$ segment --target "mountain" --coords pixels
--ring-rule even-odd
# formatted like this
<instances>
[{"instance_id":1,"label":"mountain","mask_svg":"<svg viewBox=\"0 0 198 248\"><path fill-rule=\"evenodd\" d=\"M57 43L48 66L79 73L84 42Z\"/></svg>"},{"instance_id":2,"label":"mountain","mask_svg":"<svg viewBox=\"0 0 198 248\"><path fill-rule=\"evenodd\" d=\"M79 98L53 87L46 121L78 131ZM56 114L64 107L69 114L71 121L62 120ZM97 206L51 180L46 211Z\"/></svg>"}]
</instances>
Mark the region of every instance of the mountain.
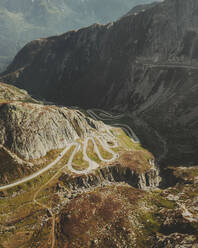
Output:
<instances>
[{"instance_id":1,"label":"mountain","mask_svg":"<svg viewBox=\"0 0 198 248\"><path fill-rule=\"evenodd\" d=\"M165 189L159 188L160 183L159 168L153 155L141 147L141 144L134 140L135 136L129 138L120 128L107 125L100 121L94 120L87 115L110 118L111 113L72 108L60 107L33 99L26 91L4 83L0 83L0 218L0 248L20 248L58 248L62 247L81 248L105 248L116 247L120 248L133 247L143 248L148 247L165 248L186 247L196 248L198 241L198 213L197 209L198 187L198 167L185 167L171 168L167 170ZM115 122L118 115L113 118Z\"/></svg>"},{"instance_id":2,"label":"mountain","mask_svg":"<svg viewBox=\"0 0 198 248\"><path fill-rule=\"evenodd\" d=\"M121 16L129 9L138 4L151 2L151 0L143 0L139 1L135 0L109 0L105 1L89 0L84 1L78 0L19 0L15 1L11 0L1 0L0 5L0 71L3 71L12 60L18 51L28 42L34 39L62 33L72 29L76 29L97 22L103 23L113 21ZM105 9L102 7L105 5Z\"/></svg>"},{"instance_id":3,"label":"mountain","mask_svg":"<svg viewBox=\"0 0 198 248\"><path fill-rule=\"evenodd\" d=\"M1 218L0 229L0 247L43 247L48 235L49 240L48 247L58 247L61 242L65 246L63 238L57 236L63 234L56 226L59 222L57 218L67 206L68 202L78 196L84 199L84 194L102 188L113 193L117 187L124 191L129 189L138 188L134 192L139 194L139 190L146 190L158 186L160 181L159 170L151 153L142 148L140 144L132 140L119 128L108 126L101 122L91 119L85 111L77 109L70 109L53 105L48 105L31 97L26 91L0 82L0 183L0 214ZM12 234L7 230L12 229Z\"/></svg>"},{"instance_id":4,"label":"mountain","mask_svg":"<svg viewBox=\"0 0 198 248\"><path fill-rule=\"evenodd\" d=\"M148 184L159 184L157 177L158 169L153 167L154 158L152 154L142 148L140 144L129 138L120 128L105 125L103 122L94 120L88 116L87 111L76 109L71 109L54 105L47 105L34 99L25 91L10 85L0 83L0 155L1 160L0 169L1 175L0 180L0 184L7 183L41 170L42 168L55 165L51 161L59 162L64 154L76 147L73 151L74 155L78 154L74 163L74 167L70 167L70 173L82 174L86 174L99 167L100 163L104 167L109 164L118 168L123 174L122 169L118 167L122 164L123 168L134 170L141 174L145 172L145 177L149 176L151 178L146 180L143 175L133 182L143 188ZM147 171L152 174L147 176ZM153 177L156 173L156 179ZM128 157L132 154L132 158ZM116 161L116 164L111 162Z\"/></svg>"},{"instance_id":5,"label":"mountain","mask_svg":"<svg viewBox=\"0 0 198 248\"><path fill-rule=\"evenodd\" d=\"M129 124L133 127L144 145L158 157L162 164L196 164L198 160L197 150L198 142L198 123L197 119L198 107L197 103L198 89L197 85L198 71L198 37L198 32L197 28L198 20L197 10L198 4L197 0L167 0L162 2L136 8L115 22L105 25L95 24L90 27L47 38L35 40L26 45L17 55L6 71L1 77L1 81L10 82L29 90L32 94L56 103L69 106L76 105L86 108L98 108L125 113Z\"/></svg>"},{"instance_id":6,"label":"mountain","mask_svg":"<svg viewBox=\"0 0 198 248\"><path fill-rule=\"evenodd\" d=\"M1 162L0 169L1 176L0 179L0 183L6 183L28 175L44 167L56 158L60 154L63 149L78 140L85 140L89 137L99 137L109 142L113 142L116 136L108 134L108 127L101 122L98 122L93 120L78 110L65 108L66 107L58 107L54 105L45 105L41 102L39 102L30 97L26 91L17 88L13 86L0 83L0 158ZM107 150L105 156L111 156ZM98 143L102 144L103 140ZM147 155L148 159L151 155Z\"/></svg>"}]
</instances>

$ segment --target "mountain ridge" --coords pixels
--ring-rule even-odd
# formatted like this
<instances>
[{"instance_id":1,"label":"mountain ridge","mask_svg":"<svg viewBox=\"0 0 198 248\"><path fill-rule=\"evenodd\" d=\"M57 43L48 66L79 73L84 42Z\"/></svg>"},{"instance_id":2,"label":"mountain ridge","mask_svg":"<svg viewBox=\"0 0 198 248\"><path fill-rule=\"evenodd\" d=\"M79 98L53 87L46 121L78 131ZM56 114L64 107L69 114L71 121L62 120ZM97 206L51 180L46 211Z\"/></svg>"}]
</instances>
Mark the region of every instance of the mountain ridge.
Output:
<instances>
[{"instance_id":1,"label":"mountain ridge","mask_svg":"<svg viewBox=\"0 0 198 248\"><path fill-rule=\"evenodd\" d=\"M137 3L144 3L152 1L150 0L143 0L139 1L135 0L109 0L101 2L94 0L83 1L77 0L42 0L28 1L20 0L16 1L8 0L2 0L0 3L0 29L1 33L0 42L0 71L4 71L16 54L26 43L31 41L31 40L52 35L56 35L69 30L76 29L86 26L96 22L103 23L115 20L125 13L126 11ZM106 6L105 10L102 8L104 3Z\"/></svg>"}]
</instances>

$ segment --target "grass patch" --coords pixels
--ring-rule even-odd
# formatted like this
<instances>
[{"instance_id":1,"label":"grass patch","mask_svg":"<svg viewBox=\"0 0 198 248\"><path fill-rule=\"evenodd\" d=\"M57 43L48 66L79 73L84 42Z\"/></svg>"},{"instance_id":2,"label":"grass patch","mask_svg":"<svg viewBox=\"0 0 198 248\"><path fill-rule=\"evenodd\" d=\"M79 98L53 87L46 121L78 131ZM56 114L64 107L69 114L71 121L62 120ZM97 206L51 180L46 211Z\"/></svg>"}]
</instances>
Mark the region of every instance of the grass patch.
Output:
<instances>
[{"instance_id":1,"label":"grass patch","mask_svg":"<svg viewBox=\"0 0 198 248\"><path fill-rule=\"evenodd\" d=\"M158 207L161 208L174 209L176 207L176 203L173 201L167 199L159 195L159 193L152 193L153 197L152 202L154 204Z\"/></svg>"},{"instance_id":2,"label":"grass patch","mask_svg":"<svg viewBox=\"0 0 198 248\"><path fill-rule=\"evenodd\" d=\"M53 193L53 185L59 180L57 180L68 161L69 158L75 146L70 148L70 149L60 161L51 169L40 176L28 182L18 186L10 189L4 192L6 198L0 198L0 218L3 230L4 230L4 226L7 227L12 227L9 232L8 230L2 232L0 238L0 243L7 242L11 244L13 240L17 238L20 231L22 233L20 237L21 237L23 241L23 231L27 236L26 231L31 232L35 234L43 216L46 214L46 209L45 209L38 205L33 203L33 199L36 192L46 184L46 188L50 187L48 191L49 195L46 195L45 189L39 196L39 201L45 194L46 201L50 201L51 203L56 204L57 202ZM47 238L49 234L49 228L44 230L44 234L42 230L42 237L43 235ZM31 238L32 234L30 235L26 238ZM26 245L22 246L26 248Z\"/></svg>"},{"instance_id":3,"label":"grass patch","mask_svg":"<svg viewBox=\"0 0 198 248\"><path fill-rule=\"evenodd\" d=\"M98 156L95 152L94 149L94 145L92 141L90 139L88 142L87 151L86 151L89 158L97 163L100 163L101 161Z\"/></svg>"},{"instance_id":4,"label":"grass patch","mask_svg":"<svg viewBox=\"0 0 198 248\"><path fill-rule=\"evenodd\" d=\"M5 214L8 213L12 213L16 211L23 204L32 203L35 192L44 185L56 174L56 177L52 179L55 181L60 175L59 172L57 175L57 171L61 172L63 168L62 167L67 164L68 159L73 151L74 147L72 147L59 162L46 172L39 176L39 177L32 179L32 180L17 186L13 188L11 188L6 191L5 192L6 198L0 198L0 216ZM49 183L53 183L53 180L52 182Z\"/></svg>"},{"instance_id":5,"label":"grass patch","mask_svg":"<svg viewBox=\"0 0 198 248\"><path fill-rule=\"evenodd\" d=\"M101 155L104 159L111 159L112 158L112 154L105 150L98 140L96 139L94 139L97 145L99 151Z\"/></svg>"},{"instance_id":6,"label":"grass patch","mask_svg":"<svg viewBox=\"0 0 198 248\"><path fill-rule=\"evenodd\" d=\"M161 224L153 213L147 212L140 212L138 218L137 216L139 223L140 223L144 226L143 227L141 230L141 232L136 231L137 239L136 238L137 243L137 247L142 248L149 247L153 247L154 241L153 243L153 238L157 232L159 232Z\"/></svg>"},{"instance_id":7,"label":"grass patch","mask_svg":"<svg viewBox=\"0 0 198 248\"><path fill-rule=\"evenodd\" d=\"M82 171L83 170L87 169L89 167L89 163L88 162L84 160L83 156L83 152L81 150L77 152L74 157L72 163L72 167L76 170Z\"/></svg>"},{"instance_id":8,"label":"grass patch","mask_svg":"<svg viewBox=\"0 0 198 248\"><path fill-rule=\"evenodd\" d=\"M131 138L126 135L124 131L120 128L118 128L117 128L115 133L114 131L114 135L116 135L118 137L119 143L120 146L126 148L134 150L141 150L143 149L140 143L137 143L133 142Z\"/></svg>"},{"instance_id":9,"label":"grass patch","mask_svg":"<svg viewBox=\"0 0 198 248\"><path fill-rule=\"evenodd\" d=\"M119 160L122 165L122 166L132 169L130 170L134 170L138 173L143 173L149 170L150 170L151 166L149 163L147 156L144 151L125 151L120 154Z\"/></svg>"}]
</instances>

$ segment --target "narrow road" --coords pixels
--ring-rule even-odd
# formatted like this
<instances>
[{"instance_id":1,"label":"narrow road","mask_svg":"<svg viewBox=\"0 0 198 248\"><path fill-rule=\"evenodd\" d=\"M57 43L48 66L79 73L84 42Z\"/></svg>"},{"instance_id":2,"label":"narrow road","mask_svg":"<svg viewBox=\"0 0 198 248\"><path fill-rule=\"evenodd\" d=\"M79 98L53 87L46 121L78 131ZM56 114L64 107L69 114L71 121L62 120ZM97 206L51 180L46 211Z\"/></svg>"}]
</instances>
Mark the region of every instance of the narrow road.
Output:
<instances>
[{"instance_id":1,"label":"narrow road","mask_svg":"<svg viewBox=\"0 0 198 248\"><path fill-rule=\"evenodd\" d=\"M124 116L124 114L113 115L110 113L106 111L99 109L90 109L86 111L88 112L86 113L90 113L88 114L92 115L97 118L101 118L101 120L117 119L123 118ZM94 113L96 112L101 112L98 114Z\"/></svg>"},{"instance_id":2,"label":"narrow road","mask_svg":"<svg viewBox=\"0 0 198 248\"><path fill-rule=\"evenodd\" d=\"M182 64L184 65L180 64L159 64L155 63L157 64L149 63L145 63L140 61L139 63L151 68L177 68L192 69L196 69L197 71L198 67L198 66L186 65Z\"/></svg>"},{"instance_id":3,"label":"narrow road","mask_svg":"<svg viewBox=\"0 0 198 248\"><path fill-rule=\"evenodd\" d=\"M87 152L88 141L90 140L92 141L94 145L94 149L98 156L100 160L106 162L110 162L114 160L119 156L107 146L109 145L103 143L98 136L93 136L96 137L105 150L112 154L112 158L110 159L104 159L101 155L97 145L94 138L92 137L87 137L84 142L83 147L83 159L89 163L89 167L86 169L82 171L75 170L72 166L73 159L76 153L80 150L81 146L81 144L77 142L74 142L69 145L62 153L69 150L71 146L76 146L69 159L67 164L65 165L60 169L42 186L36 191L34 195L33 200L35 203L43 208L47 209L51 215L52 227L50 234L51 240L51 248L54 248L55 244L55 216L52 209L48 206L41 203L36 199L40 191L46 187L53 179L55 179L58 174L67 166L68 166L69 170L74 173L77 174L86 174L93 170L100 166L99 165L88 157L86 150ZM60 154L59 157L61 157Z\"/></svg>"},{"instance_id":4,"label":"narrow road","mask_svg":"<svg viewBox=\"0 0 198 248\"><path fill-rule=\"evenodd\" d=\"M91 171L99 167L99 164L89 158L86 151L87 151L88 141L90 140L92 141L94 146L94 150L102 162L111 162L115 160L118 156L111 148L113 148L117 146L117 144L113 146L106 144L102 141L101 142L101 137L95 135L94 137L87 137L84 142L83 147L83 159L89 163L89 167L83 170L77 170L72 167L72 165L73 159L76 153L80 150L81 146L81 144L76 142L72 144L76 146L76 147L69 159L68 164L67 164L70 171L76 174L87 174ZM110 159L105 159L102 157L95 140L96 138L103 148L105 150L109 153L112 154L112 158Z\"/></svg>"},{"instance_id":5,"label":"narrow road","mask_svg":"<svg viewBox=\"0 0 198 248\"><path fill-rule=\"evenodd\" d=\"M53 162L49 164L44 168L27 177L26 177L15 182L4 186L0 186L0 190L4 190L17 186L21 184L29 181L39 176L50 169L51 168L62 159L65 154L74 144L75 143L70 143L59 155Z\"/></svg>"},{"instance_id":6,"label":"narrow road","mask_svg":"<svg viewBox=\"0 0 198 248\"><path fill-rule=\"evenodd\" d=\"M130 138L131 138L134 143L140 143L140 141L132 129L132 128L125 124L119 123L115 123L117 124L114 124L111 126L120 127L125 130L126 130L127 133Z\"/></svg>"},{"instance_id":7,"label":"narrow road","mask_svg":"<svg viewBox=\"0 0 198 248\"><path fill-rule=\"evenodd\" d=\"M93 119L97 120L106 121L119 120L119 119L124 117L124 114L115 115L115 116L111 114L106 111L98 109L90 109L86 111ZM112 126L119 127L123 129L126 133L132 140L135 143L140 143L140 141L133 130L132 129L129 125L117 122L118 123L112 124L110 125ZM94 111L99 111L109 117L102 118L101 115L95 113Z\"/></svg>"},{"instance_id":8,"label":"narrow road","mask_svg":"<svg viewBox=\"0 0 198 248\"><path fill-rule=\"evenodd\" d=\"M87 112L93 119L98 120L98 119L103 121L108 120L106 121L110 120L115 119L113 120L119 119L124 117L124 114L113 115L109 113L106 111L99 109L88 109ZM99 112L100 110L100 114L96 114L94 111L95 111ZM104 116L101 116L102 115Z\"/></svg>"},{"instance_id":9,"label":"narrow road","mask_svg":"<svg viewBox=\"0 0 198 248\"><path fill-rule=\"evenodd\" d=\"M75 155L81 148L81 143L77 142L73 142L68 145L59 155L53 162L49 164L44 168L37 172L16 182L3 186L0 187L0 190L5 190L16 186L29 181L37 177L47 171L60 161L62 159L66 152L68 152L71 147L74 146L76 147L70 156L67 164L66 164L62 167L43 185L34 193L33 200L34 203L45 209L47 209L51 216L50 215L51 223L51 230L48 241L46 244L47 247L49 240L51 244L51 248L55 248L55 223L56 225L55 215L53 212L53 208L42 203L37 200L37 197L41 191L43 189L53 180L57 177L60 172L67 166L70 171L76 174L86 174L95 169L99 167L99 164L94 161L88 157L87 152L87 148L89 140L91 140L92 141L94 146L94 150L98 156L101 161L106 162L111 162L115 160L118 156L111 148L117 147L118 144L115 140L115 138L111 132L109 127L105 125L105 128L108 134L108 137L110 137L114 139L114 144L113 146L108 144L106 138L106 133L104 136L100 135L100 137L96 135L92 137L88 137L84 140L83 147L83 159L89 163L89 167L86 169L82 171L75 170L72 166L72 163ZM110 159L105 159L102 157L95 140L96 138L100 144L103 148L105 150L111 154L112 154L112 158Z\"/></svg>"},{"instance_id":10,"label":"narrow road","mask_svg":"<svg viewBox=\"0 0 198 248\"><path fill-rule=\"evenodd\" d=\"M94 147L95 151L98 155L101 161L106 162L110 162L115 159L117 155L109 148L114 146L110 146L101 141L99 137L97 136L93 136L99 139L98 140L102 146L104 150L105 150L112 154L112 159L106 160L102 158L98 149L97 145L95 141L92 137L87 137L84 142L83 147L83 159L89 163L89 167L86 169L81 171L79 170L74 169L72 166L73 159L76 153L80 150L81 146L81 144L77 142L73 142L68 145L59 155L53 162L49 164L44 168L29 176L7 185L1 186L0 185L0 190L4 190L17 186L21 184L29 181L41 175L50 169L61 160L67 151L73 146L75 146L75 148L71 155L67 164L68 167L70 171L76 174L86 174L90 172L91 170L95 169L100 166L96 163L97 162L91 160L87 155L86 151L87 149L88 141L91 139L94 144ZM118 143L115 143L114 147L116 147Z\"/></svg>"},{"instance_id":11,"label":"narrow road","mask_svg":"<svg viewBox=\"0 0 198 248\"><path fill-rule=\"evenodd\" d=\"M95 169L100 166L95 162L90 159L87 155L86 152L88 140L90 138L86 138L83 146L83 159L89 163L89 167L83 170L77 170L72 167L72 165L73 159L76 153L80 150L81 146L81 144L77 142L73 143L76 146L68 162L68 164L67 164L70 171L76 174L88 174L91 170Z\"/></svg>"},{"instance_id":12,"label":"narrow road","mask_svg":"<svg viewBox=\"0 0 198 248\"><path fill-rule=\"evenodd\" d=\"M96 153L99 159L104 162L111 162L115 160L117 157L118 159L118 154L117 154L112 150L109 148L111 147L106 145L108 144L104 144L101 140L101 138L97 137L95 137L95 139L93 137L91 137L87 139L92 141L94 146L94 150ZM112 158L110 159L105 159L102 157L97 145L95 140L96 138L97 139L99 143L100 143L104 150L105 150L109 153L112 154ZM112 146L111 148L113 148Z\"/></svg>"}]
</instances>

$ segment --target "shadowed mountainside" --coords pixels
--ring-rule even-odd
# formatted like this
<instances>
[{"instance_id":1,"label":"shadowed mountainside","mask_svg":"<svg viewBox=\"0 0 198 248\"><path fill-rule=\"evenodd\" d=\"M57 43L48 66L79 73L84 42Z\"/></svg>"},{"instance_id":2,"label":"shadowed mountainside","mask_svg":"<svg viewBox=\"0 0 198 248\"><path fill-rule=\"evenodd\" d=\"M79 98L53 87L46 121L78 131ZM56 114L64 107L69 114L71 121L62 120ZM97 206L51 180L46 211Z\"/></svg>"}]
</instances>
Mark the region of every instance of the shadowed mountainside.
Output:
<instances>
[{"instance_id":1,"label":"shadowed mountainside","mask_svg":"<svg viewBox=\"0 0 198 248\"><path fill-rule=\"evenodd\" d=\"M27 42L40 37L45 37L58 34L73 29L84 27L96 22L103 23L115 20L121 16L130 8L131 8L137 4L141 4L151 2L151 0L105 0L101 1L93 0L88 0L84 1L78 0L20 0L15 1L11 0L1 0L0 5L0 71L3 71L12 60L16 54Z\"/></svg>"}]
</instances>

